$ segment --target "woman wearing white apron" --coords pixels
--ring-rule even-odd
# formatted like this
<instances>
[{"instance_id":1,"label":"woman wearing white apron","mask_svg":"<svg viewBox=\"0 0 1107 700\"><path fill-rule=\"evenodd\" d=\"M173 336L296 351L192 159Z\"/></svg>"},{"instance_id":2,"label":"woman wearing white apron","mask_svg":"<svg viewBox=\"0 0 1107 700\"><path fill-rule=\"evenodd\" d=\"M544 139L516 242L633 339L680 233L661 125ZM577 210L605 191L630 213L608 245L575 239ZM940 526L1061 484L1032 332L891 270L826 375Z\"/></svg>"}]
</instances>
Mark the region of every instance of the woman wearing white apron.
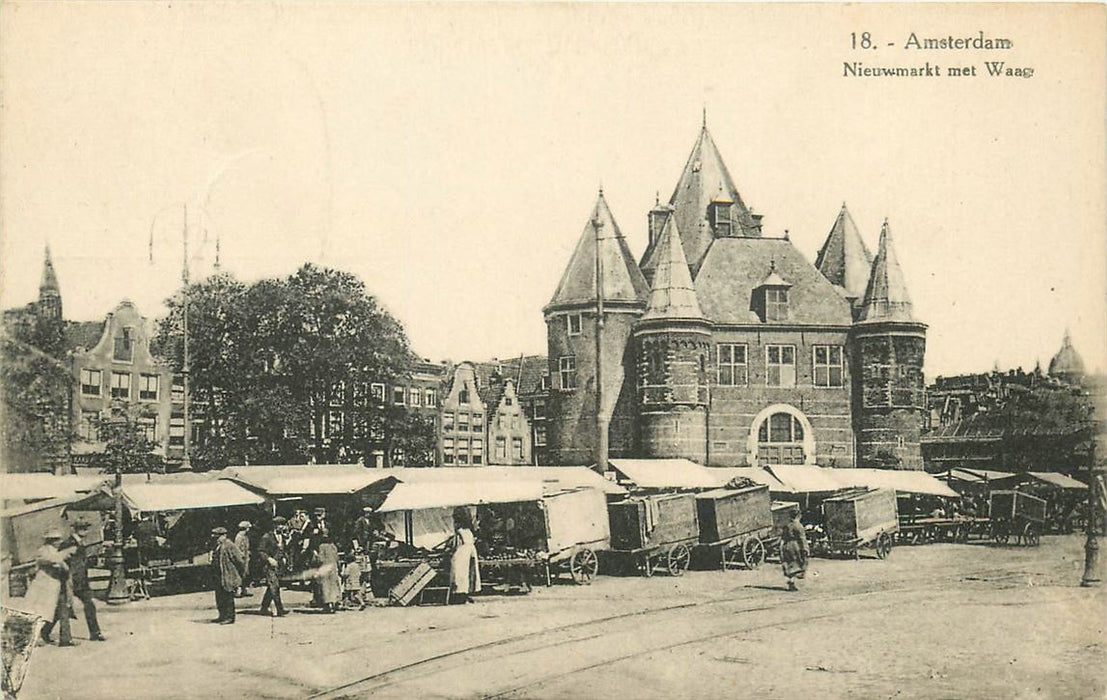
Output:
<instances>
[{"instance_id":1,"label":"woman wearing white apron","mask_svg":"<svg viewBox=\"0 0 1107 700\"><path fill-rule=\"evenodd\" d=\"M470 595L481 591L479 565L474 536L472 519L468 509L463 507L459 507L454 510L453 516L455 533L454 542L454 549L451 560L451 582L452 602L460 603L471 602Z\"/></svg>"}]
</instances>

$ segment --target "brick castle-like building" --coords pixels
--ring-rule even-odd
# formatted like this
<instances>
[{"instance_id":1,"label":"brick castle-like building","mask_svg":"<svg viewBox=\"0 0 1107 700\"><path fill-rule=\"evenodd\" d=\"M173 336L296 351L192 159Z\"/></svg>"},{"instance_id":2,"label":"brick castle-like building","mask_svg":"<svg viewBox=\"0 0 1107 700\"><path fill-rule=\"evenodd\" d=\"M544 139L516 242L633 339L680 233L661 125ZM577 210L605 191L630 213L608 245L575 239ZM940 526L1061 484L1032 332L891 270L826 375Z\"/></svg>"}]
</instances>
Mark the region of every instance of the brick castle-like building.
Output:
<instances>
[{"instance_id":1,"label":"brick castle-like building","mask_svg":"<svg viewBox=\"0 0 1107 700\"><path fill-rule=\"evenodd\" d=\"M882 228L875 258L869 253L844 203L813 265L787 239L763 236L761 217L745 204L704 124L668 204L658 203L648 214L649 243L640 261L636 261L601 192L544 315L547 326L549 382L544 462L555 464L594 464L600 425L607 424L610 457L681 458L712 465L815 464L840 467L867 466L921 469L920 435L926 410L923 366L927 326L916 319L887 221Z\"/></svg>"}]
</instances>

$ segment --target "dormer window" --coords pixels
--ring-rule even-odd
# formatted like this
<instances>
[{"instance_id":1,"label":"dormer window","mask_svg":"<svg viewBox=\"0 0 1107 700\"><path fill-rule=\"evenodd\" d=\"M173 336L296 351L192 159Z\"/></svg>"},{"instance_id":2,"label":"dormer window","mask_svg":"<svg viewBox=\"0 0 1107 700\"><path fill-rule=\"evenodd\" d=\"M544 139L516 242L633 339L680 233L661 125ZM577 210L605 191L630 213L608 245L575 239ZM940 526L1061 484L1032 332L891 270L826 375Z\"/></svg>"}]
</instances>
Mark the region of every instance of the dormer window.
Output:
<instances>
[{"instance_id":1,"label":"dormer window","mask_svg":"<svg viewBox=\"0 0 1107 700\"><path fill-rule=\"evenodd\" d=\"M732 231L732 203L728 201L713 201L709 208L709 215L716 237L726 237L731 235Z\"/></svg>"},{"instance_id":2,"label":"dormer window","mask_svg":"<svg viewBox=\"0 0 1107 700\"><path fill-rule=\"evenodd\" d=\"M783 321L787 319L788 315L788 289L782 287L778 288L767 288L764 290L765 294L765 321Z\"/></svg>"}]
</instances>

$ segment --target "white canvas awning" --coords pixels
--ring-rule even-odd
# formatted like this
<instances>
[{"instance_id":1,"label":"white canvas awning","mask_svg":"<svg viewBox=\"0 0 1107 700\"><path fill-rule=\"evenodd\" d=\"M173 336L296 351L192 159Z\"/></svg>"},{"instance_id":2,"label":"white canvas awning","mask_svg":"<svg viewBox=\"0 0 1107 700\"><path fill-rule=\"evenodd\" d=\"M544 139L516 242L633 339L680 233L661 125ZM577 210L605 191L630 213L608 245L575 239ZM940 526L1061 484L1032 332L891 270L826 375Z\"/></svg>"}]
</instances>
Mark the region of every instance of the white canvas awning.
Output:
<instances>
[{"instance_id":1,"label":"white canvas awning","mask_svg":"<svg viewBox=\"0 0 1107 700\"><path fill-rule=\"evenodd\" d=\"M763 485L769 486L771 493L793 493L793 491L765 469L760 467L727 467L719 468L711 467L711 473L718 474L721 486L737 477L742 477Z\"/></svg>"},{"instance_id":2,"label":"white canvas awning","mask_svg":"<svg viewBox=\"0 0 1107 700\"><path fill-rule=\"evenodd\" d=\"M234 483L224 480L193 483L140 484L123 485L123 502L132 510L144 512L155 512L187 510L249 505L259 505L265 502L264 498Z\"/></svg>"},{"instance_id":3,"label":"white canvas awning","mask_svg":"<svg viewBox=\"0 0 1107 700\"><path fill-rule=\"evenodd\" d=\"M435 484L448 484L477 482L511 483L539 483L547 494L582 488L594 488L606 494L624 494L626 490L589 468L576 466L565 467L551 466L536 467L532 466L506 467L489 466L485 467L395 468L373 471L385 477L390 477L404 483Z\"/></svg>"},{"instance_id":4,"label":"white canvas awning","mask_svg":"<svg viewBox=\"0 0 1107 700\"><path fill-rule=\"evenodd\" d=\"M541 500L544 494L541 484L534 482L521 482L460 481L449 483L414 483L398 482L392 487L378 511L383 512L408 511L458 506L535 501Z\"/></svg>"},{"instance_id":5,"label":"white canvas awning","mask_svg":"<svg viewBox=\"0 0 1107 700\"><path fill-rule=\"evenodd\" d=\"M1069 490L1085 490L1089 487L1082 482L1066 475L1056 472L1028 472L1031 476L1058 488Z\"/></svg>"},{"instance_id":6,"label":"white canvas awning","mask_svg":"<svg viewBox=\"0 0 1107 700\"><path fill-rule=\"evenodd\" d=\"M371 469L356 464L352 465L289 465L228 467L219 474L222 479L230 480L271 496L338 495L352 494L388 478L393 470Z\"/></svg>"},{"instance_id":7,"label":"white canvas awning","mask_svg":"<svg viewBox=\"0 0 1107 700\"><path fill-rule=\"evenodd\" d=\"M955 498L959 498L959 494L931 475L920 471L868 469L830 469L831 475L844 487L860 487L894 489L899 494L913 494Z\"/></svg>"},{"instance_id":8,"label":"white canvas awning","mask_svg":"<svg viewBox=\"0 0 1107 700\"><path fill-rule=\"evenodd\" d=\"M613 459L608 461L620 476L640 488L666 489L671 488L684 489L713 488L720 486L719 475L712 469L701 466L687 459Z\"/></svg>"},{"instance_id":9,"label":"white canvas awning","mask_svg":"<svg viewBox=\"0 0 1107 700\"><path fill-rule=\"evenodd\" d=\"M829 469L815 466L797 465L776 465L767 467L768 471L786 487L790 492L798 494L832 492L844 487L833 475L836 469Z\"/></svg>"},{"instance_id":10,"label":"white canvas awning","mask_svg":"<svg viewBox=\"0 0 1107 700\"><path fill-rule=\"evenodd\" d=\"M65 498L75 494L92 492L107 482L112 477L104 475L76 476L72 475L61 476L44 473L0 473L0 496L6 501L24 501L54 498Z\"/></svg>"}]
</instances>

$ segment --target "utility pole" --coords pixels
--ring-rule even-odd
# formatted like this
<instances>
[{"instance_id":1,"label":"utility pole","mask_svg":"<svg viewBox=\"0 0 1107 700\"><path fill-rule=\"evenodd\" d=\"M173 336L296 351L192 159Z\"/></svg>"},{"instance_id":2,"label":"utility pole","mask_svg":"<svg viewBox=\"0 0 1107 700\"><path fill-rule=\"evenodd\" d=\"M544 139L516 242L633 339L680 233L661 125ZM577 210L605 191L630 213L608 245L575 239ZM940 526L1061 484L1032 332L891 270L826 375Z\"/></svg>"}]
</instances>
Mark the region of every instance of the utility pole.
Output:
<instances>
[{"instance_id":1,"label":"utility pole","mask_svg":"<svg viewBox=\"0 0 1107 700\"><path fill-rule=\"evenodd\" d=\"M189 330L188 326L189 312L190 284L188 250L188 232L187 203L184 207L183 252L182 281L184 285L182 330L183 334L183 353L182 372L183 394L183 423L184 421L182 471L192 471L190 456L191 425L190 416L190 385Z\"/></svg>"},{"instance_id":2,"label":"utility pole","mask_svg":"<svg viewBox=\"0 0 1107 700\"><path fill-rule=\"evenodd\" d=\"M596 469L601 475L607 470L609 447L608 421L604 415L603 366L603 331L605 322L604 301L604 274L601 247L603 223L598 212L592 221L595 237L595 273L597 294L595 338L595 415L597 436ZM599 195L602 201L602 188Z\"/></svg>"}]
</instances>

